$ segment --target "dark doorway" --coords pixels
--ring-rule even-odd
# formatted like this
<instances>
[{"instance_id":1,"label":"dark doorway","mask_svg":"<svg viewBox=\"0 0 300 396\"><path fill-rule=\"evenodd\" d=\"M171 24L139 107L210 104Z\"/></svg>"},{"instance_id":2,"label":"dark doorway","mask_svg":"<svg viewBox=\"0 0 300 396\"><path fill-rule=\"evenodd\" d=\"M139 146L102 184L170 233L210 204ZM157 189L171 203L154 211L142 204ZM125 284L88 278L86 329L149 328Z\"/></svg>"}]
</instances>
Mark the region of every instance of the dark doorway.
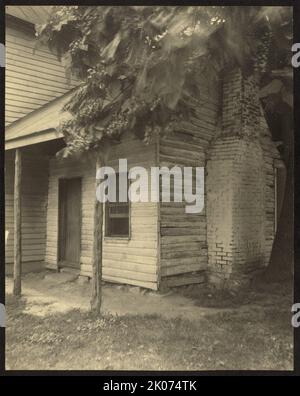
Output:
<instances>
[{"instance_id":1,"label":"dark doorway","mask_svg":"<svg viewBox=\"0 0 300 396\"><path fill-rule=\"evenodd\" d=\"M74 178L72 179L60 179L59 182L59 267L63 267L80 268L81 233L81 178Z\"/></svg>"}]
</instances>

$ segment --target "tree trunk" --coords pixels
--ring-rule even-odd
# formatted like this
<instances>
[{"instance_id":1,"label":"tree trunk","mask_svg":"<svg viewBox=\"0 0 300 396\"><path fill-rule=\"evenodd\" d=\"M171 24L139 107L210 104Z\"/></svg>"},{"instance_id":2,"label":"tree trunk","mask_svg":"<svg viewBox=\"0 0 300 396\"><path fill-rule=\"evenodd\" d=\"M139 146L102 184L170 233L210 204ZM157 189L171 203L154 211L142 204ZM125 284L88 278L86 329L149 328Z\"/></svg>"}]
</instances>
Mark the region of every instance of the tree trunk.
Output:
<instances>
[{"instance_id":1,"label":"tree trunk","mask_svg":"<svg viewBox=\"0 0 300 396\"><path fill-rule=\"evenodd\" d=\"M98 201L95 190L95 196L94 219L94 229L93 252L93 271L92 288L91 309L95 314L99 314L101 309L102 292L101 288L102 274L102 256L103 224L103 203ZM101 166L101 160L97 157L96 166L96 175L98 170ZM98 182L96 178L96 188L97 190Z\"/></svg>"}]
</instances>

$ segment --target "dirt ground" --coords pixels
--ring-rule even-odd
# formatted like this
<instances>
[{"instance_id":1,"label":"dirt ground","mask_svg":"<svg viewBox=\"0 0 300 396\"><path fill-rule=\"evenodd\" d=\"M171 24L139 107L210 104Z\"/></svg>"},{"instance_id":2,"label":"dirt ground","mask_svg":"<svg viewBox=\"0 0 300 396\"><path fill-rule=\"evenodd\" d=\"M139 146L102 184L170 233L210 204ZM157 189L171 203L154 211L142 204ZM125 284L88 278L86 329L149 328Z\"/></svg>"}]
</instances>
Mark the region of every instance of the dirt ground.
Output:
<instances>
[{"instance_id":1,"label":"dirt ground","mask_svg":"<svg viewBox=\"0 0 300 396\"><path fill-rule=\"evenodd\" d=\"M72 274L43 272L24 276L22 294L22 298L18 300L12 296L12 278L6 278L6 304L7 312L6 345L6 370L42 369L55 370L213 370L223 369L293 370L293 333L291 323L292 290L288 284L276 284L259 288L248 288L236 293L212 290L202 285L173 289L162 294L133 287L104 284L103 289L102 317L93 317L89 311L91 285L77 280Z\"/></svg>"}]
</instances>

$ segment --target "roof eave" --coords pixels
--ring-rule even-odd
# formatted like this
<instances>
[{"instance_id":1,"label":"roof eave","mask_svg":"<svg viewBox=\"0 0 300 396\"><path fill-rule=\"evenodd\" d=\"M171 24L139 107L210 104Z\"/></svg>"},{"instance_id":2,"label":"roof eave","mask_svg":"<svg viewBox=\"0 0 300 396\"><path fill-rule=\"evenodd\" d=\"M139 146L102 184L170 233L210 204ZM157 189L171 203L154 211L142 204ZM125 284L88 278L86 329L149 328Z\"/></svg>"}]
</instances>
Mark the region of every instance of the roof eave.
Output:
<instances>
[{"instance_id":1,"label":"roof eave","mask_svg":"<svg viewBox=\"0 0 300 396\"><path fill-rule=\"evenodd\" d=\"M49 129L41 131L35 132L29 135L19 137L8 140L5 143L5 151L9 150L27 146L44 142L55 140L62 138L63 138L63 134L59 132L55 129Z\"/></svg>"}]
</instances>

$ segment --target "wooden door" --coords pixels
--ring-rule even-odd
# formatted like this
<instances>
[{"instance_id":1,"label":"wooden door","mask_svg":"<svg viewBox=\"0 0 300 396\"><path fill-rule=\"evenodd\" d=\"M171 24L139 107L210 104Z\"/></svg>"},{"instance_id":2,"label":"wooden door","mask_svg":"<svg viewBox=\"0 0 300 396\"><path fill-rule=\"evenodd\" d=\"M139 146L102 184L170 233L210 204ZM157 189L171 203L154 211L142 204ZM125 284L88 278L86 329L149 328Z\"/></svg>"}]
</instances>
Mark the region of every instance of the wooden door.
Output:
<instances>
[{"instance_id":1,"label":"wooden door","mask_svg":"<svg viewBox=\"0 0 300 396\"><path fill-rule=\"evenodd\" d=\"M59 183L59 266L62 267L80 268L81 235L81 179L77 178L72 179L61 179Z\"/></svg>"}]
</instances>

